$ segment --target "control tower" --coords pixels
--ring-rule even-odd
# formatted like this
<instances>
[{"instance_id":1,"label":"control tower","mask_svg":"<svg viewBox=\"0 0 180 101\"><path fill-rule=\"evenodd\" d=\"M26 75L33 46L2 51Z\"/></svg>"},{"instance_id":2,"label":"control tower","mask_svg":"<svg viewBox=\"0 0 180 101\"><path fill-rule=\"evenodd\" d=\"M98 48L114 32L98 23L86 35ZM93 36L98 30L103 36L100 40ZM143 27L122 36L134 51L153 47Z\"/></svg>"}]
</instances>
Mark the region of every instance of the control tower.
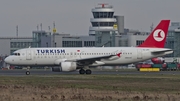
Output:
<instances>
[{"instance_id":1,"label":"control tower","mask_svg":"<svg viewBox=\"0 0 180 101\"><path fill-rule=\"evenodd\" d=\"M117 25L115 25L116 23L116 18L114 18L114 11L112 6L107 4L98 4L98 6L92 9L93 17L95 18L91 18L90 21L92 26L89 27L89 35L91 36L95 36L96 31L117 31Z\"/></svg>"}]
</instances>

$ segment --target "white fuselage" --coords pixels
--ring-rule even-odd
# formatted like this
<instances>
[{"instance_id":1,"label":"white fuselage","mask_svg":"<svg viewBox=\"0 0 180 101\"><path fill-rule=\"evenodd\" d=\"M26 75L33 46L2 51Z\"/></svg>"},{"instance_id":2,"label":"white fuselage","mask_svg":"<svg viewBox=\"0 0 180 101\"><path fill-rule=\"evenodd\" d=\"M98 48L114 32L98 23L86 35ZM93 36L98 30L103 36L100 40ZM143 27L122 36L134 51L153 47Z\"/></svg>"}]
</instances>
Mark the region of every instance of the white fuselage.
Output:
<instances>
[{"instance_id":1,"label":"white fuselage","mask_svg":"<svg viewBox=\"0 0 180 101\"><path fill-rule=\"evenodd\" d=\"M151 48L131 47L89 47L91 48L83 47L85 48L79 47L80 48L75 47L77 48L31 48L21 49L17 51L13 52L16 53L20 54L18 55L11 55L7 57L5 61L10 64L15 65L34 66L54 66L59 64L55 62L58 60L64 61L65 60L74 60L81 59L92 58L100 56L111 55L115 55L121 52L120 57L113 59L107 58L109 59L100 59L99 61L103 63L103 64L100 63L99 65L121 65L139 62L142 61L153 58L154 57L164 56L164 55L172 53L174 51L170 51L158 54L152 54L152 52L157 51L162 51L169 50L171 49L163 48ZM88 66L93 66L93 64L92 64Z\"/></svg>"}]
</instances>

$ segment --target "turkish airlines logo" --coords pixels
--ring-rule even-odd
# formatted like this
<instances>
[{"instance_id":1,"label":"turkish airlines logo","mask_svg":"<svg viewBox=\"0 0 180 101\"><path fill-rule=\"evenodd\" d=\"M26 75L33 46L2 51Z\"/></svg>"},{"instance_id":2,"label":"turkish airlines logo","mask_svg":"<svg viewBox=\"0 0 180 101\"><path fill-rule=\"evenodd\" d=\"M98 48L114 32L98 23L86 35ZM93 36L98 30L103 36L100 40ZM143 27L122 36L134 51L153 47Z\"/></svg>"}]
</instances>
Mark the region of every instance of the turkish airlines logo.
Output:
<instances>
[{"instance_id":1,"label":"turkish airlines logo","mask_svg":"<svg viewBox=\"0 0 180 101\"><path fill-rule=\"evenodd\" d=\"M153 36L156 41L161 41L165 38L165 34L163 30L159 29L158 29L154 31Z\"/></svg>"},{"instance_id":2,"label":"turkish airlines logo","mask_svg":"<svg viewBox=\"0 0 180 101\"><path fill-rule=\"evenodd\" d=\"M120 57L122 53L121 52L115 55L119 56L117 57Z\"/></svg>"}]
</instances>

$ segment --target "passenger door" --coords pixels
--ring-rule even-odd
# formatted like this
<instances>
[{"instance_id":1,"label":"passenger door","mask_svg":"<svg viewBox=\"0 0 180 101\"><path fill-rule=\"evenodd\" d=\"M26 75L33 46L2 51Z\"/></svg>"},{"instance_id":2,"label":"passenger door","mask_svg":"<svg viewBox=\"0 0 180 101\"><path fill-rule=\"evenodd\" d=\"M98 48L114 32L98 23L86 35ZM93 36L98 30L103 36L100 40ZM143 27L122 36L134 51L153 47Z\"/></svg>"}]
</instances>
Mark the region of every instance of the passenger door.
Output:
<instances>
[{"instance_id":1,"label":"passenger door","mask_svg":"<svg viewBox=\"0 0 180 101\"><path fill-rule=\"evenodd\" d=\"M26 50L26 60L31 60L32 58L32 54L30 50Z\"/></svg>"}]
</instances>

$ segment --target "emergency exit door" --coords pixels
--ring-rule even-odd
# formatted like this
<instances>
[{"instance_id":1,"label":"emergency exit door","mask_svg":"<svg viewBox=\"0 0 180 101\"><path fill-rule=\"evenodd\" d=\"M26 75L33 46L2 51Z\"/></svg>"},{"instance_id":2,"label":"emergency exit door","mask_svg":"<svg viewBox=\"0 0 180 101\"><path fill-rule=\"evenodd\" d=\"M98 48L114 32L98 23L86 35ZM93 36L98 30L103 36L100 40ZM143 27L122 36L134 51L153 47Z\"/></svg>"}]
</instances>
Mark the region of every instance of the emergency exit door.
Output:
<instances>
[{"instance_id":1,"label":"emergency exit door","mask_svg":"<svg viewBox=\"0 0 180 101\"><path fill-rule=\"evenodd\" d=\"M142 59L142 49L138 49L137 52L137 59Z\"/></svg>"}]
</instances>

